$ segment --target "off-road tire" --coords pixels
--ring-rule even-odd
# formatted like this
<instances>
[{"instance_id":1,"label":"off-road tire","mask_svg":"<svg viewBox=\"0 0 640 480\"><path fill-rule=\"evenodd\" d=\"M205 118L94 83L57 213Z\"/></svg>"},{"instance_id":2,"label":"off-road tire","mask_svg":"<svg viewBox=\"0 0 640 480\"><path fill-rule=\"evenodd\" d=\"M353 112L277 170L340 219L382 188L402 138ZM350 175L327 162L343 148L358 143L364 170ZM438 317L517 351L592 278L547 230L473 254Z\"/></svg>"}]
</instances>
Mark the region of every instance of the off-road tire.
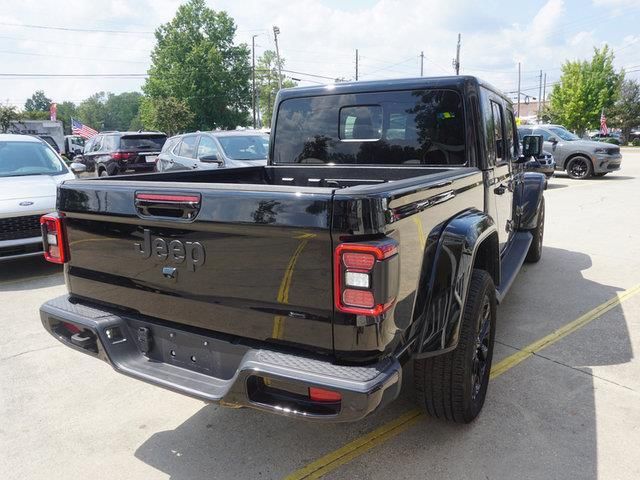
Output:
<instances>
[{"instance_id":1,"label":"off-road tire","mask_svg":"<svg viewBox=\"0 0 640 480\"><path fill-rule=\"evenodd\" d=\"M533 234L533 239L524 262L531 263L535 263L539 261L542 254L544 230L545 212L545 201L543 196L541 201L536 228L529 231Z\"/></svg>"},{"instance_id":2,"label":"off-road tire","mask_svg":"<svg viewBox=\"0 0 640 480\"><path fill-rule=\"evenodd\" d=\"M418 404L431 416L459 423L468 423L474 420L481 411L486 396L493 352L496 317L496 301L495 288L491 277L485 270L473 269L472 276L463 314L458 344L454 351L444 354L414 361L414 381ZM478 351L479 325L483 324L488 322L489 330L486 336L486 347L484 369L473 387L474 356Z\"/></svg>"},{"instance_id":3,"label":"off-road tire","mask_svg":"<svg viewBox=\"0 0 640 480\"><path fill-rule=\"evenodd\" d=\"M101 177L108 177L109 175L106 169L100 169L99 172L98 176Z\"/></svg>"}]
</instances>

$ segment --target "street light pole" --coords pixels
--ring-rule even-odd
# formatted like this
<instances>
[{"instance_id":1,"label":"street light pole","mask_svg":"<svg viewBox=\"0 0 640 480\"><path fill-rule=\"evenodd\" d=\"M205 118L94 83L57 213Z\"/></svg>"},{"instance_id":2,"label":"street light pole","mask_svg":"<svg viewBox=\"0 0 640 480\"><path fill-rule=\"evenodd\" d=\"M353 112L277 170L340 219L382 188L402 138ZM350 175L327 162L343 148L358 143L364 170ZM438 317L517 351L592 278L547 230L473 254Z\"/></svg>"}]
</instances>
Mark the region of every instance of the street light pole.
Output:
<instances>
[{"instance_id":1,"label":"street light pole","mask_svg":"<svg viewBox=\"0 0 640 480\"><path fill-rule=\"evenodd\" d=\"M276 54L278 73L278 81L279 89L282 89L282 82L281 63L278 42L278 35L280 32L279 28L277 26L273 26L274 38L275 46L276 50Z\"/></svg>"},{"instance_id":2,"label":"street light pole","mask_svg":"<svg viewBox=\"0 0 640 480\"><path fill-rule=\"evenodd\" d=\"M257 126L256 121L256 97L255 68L255 38L259 35L253 35L252 38L252 109L253 125L253 129L256 129Z\"/></svg>"}]
</instances>

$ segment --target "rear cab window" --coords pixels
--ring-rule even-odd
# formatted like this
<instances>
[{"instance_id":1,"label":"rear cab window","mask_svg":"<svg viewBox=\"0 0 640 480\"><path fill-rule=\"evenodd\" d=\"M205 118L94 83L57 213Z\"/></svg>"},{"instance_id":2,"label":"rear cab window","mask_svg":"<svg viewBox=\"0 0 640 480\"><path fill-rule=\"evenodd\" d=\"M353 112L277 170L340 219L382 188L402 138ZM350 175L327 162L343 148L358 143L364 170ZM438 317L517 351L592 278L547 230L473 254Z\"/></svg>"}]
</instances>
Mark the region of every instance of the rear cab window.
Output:
<instances>
[{"instance_id":1,"label":"rear cab window","mask_svg":"<svg viewBox=\"0 0 640 480\"><path fill-rule=\"evenodd\" d=\"M422 89L401 91L318 96L307 98L292 98L283 101L279 107L274 135L274 164L343 164L372 165L381 164L404 165L456 165L461 166L466 164L465 121L463 99L457 91L446 89Z\"/></svg>"}]
</instances>

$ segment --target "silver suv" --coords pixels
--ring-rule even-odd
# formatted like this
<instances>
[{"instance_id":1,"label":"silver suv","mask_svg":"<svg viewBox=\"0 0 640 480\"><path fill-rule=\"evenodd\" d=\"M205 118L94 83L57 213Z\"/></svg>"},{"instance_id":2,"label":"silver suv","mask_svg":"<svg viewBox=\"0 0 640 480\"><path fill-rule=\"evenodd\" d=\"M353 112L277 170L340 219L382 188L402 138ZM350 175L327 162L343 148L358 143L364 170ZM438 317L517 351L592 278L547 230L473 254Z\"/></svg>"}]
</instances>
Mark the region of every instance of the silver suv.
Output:
<instances>
[{"instance_id":1,"label":"silver suv","mask_svg":"<svg viewBox=\"0 0 640 480\"><path fill-rule=\"evenodd\" d=\"M542 135L544 140L544 150L552 153L556 162L556 170L565 170L570 177L576 179L584 179L593 176L601 177L610 172L620 169L622 157L619 146L597 141L583 140L560 125L545 124L518 127L519 135Z\"/></svg>"},{"instance_id":2,"label":"silver suv","mask_svg":"<svg viewBox=\"0 0 640 480\"><path fill-rule=\"evenodd\" d=\"M269 136L260 131L252 130L243 130L239 131L221 131L189 133L175 136L168 139L158 158L156 166L157 171L161 172L183 170L261 166L266 165L268 154Z\"/></svg>"}]
</instances>

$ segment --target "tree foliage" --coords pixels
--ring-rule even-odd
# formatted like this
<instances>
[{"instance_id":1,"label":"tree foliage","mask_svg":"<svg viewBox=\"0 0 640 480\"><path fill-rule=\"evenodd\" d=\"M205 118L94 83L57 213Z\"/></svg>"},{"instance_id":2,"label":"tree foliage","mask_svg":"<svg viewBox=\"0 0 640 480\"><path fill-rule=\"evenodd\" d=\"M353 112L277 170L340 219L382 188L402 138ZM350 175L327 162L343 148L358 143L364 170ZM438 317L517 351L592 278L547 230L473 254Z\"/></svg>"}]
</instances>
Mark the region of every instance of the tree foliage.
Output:
<instances>
[{"instance_id":1,"label":"tree foliage","mask_svg":"<svg viewBox=\"0 0 640 480\"><path fill-rule=\"evenodd\" d=\"M640 81L628 79L622 82L620 89L620 94L612 109L611 122L611 126L619 127L622 131L622 135L626 142L632 129L640 124Z\"/></svg>"},{"instance_id":2,"label":"tree foliage","mask_svg":"<svg viewBox=\"0 0 640 480\"><path fill-rule=\"evenodd\" d=\"M171 97L164 98L144 97L141 107L140 116L142 123L146 129L162 131L171 136L186 130L193 123L194 115L185 101Z\"/></svg>"},{"instance_id":3,"label":"tree foliage","mask_svg":"<svg viewBox=\"0 0 640 480\"><path fill-rule=\"evenodd\" d=\"M614 55L607 45L601 49L594 48L594 54L590 62L584 61L566 61L562 67L562 74L559 84L555 85L550 96L550 115L553 122L562 124L569 129L581 133L590 128L598 127L602 109L609 111L614 104L624 73L616 73L613 64Z\"/></svg>"},{"instance_id":4,"label":"tree foliage","mask_svg":"<svg viewBox=\"0 0 640 480\"><path fill-rule=\"evenodd\" d=\"M11 126L11 122L18 119L19 115L14 106L4 106L0 105L0 133L6 133Z\"/></svg>"},{"instance_id":5,"label":"tree foliage","mask_svg":"<svg viewBox=\"0 0 640 480\"><path fill-rule=\"evenodd\" d=\"M26 100L24 108L25 112L44 111L49 111L50 105L52 102L50 98L46 97L45 93L41 90L37 90L30 98Z\"/></svg>"},{"instance_id":6,"label":"tree foliage","mask_svg":"<svg viewBox=\"0 0 640 480\"><path fill-rule=\"evenodd\" d=\"M266 127L270 126L272 117L275 98L279 88L278 77L278 65L276 53L271 50L267 50L257 59L256 66L256 88L258 100L257 103L261 116L261 126ZM283 78L282 84L283 88L289 88L294 87L298 84L291 79ZM280 60L280 69L284 68L285 61L282 57Z\"/></svg>"},{"instance_id":7,"label":"tree foliage","mask_svg":"<svg viewBox=\"0 0 640 480\"><path fill-rule=\"evenodd\" d=\"M224 11L217 12L207 7L204 0L190 0L178 8L175 16L170 22L159 27L155 33L157 42L151 55L152 64L149 70L149 77L143 88L144 93L154 99L173 97L186 103L194 115L189 127L193 129L234 128L247 122L247 113L251 103L249 51L245 43L235 47L233 43L236 27L232 18Z\"/></svg>"},{"instance_id":8,"label":"tree foliage","mask_svg":"<svg viewBox=\"0 0 640 480\"><path fill-rule=\"evenodd\" d=\"M138 92L124 92L120 94L115 94L108 92L98 92L81 102L74 113L81 122L95 129L102 130L116 130L125 131L131 129L138 129L140 124L138 115L142 98L142 94ZM61 117L59 104L58 110L60 118Z\"/></svg>"}]
</instances>

